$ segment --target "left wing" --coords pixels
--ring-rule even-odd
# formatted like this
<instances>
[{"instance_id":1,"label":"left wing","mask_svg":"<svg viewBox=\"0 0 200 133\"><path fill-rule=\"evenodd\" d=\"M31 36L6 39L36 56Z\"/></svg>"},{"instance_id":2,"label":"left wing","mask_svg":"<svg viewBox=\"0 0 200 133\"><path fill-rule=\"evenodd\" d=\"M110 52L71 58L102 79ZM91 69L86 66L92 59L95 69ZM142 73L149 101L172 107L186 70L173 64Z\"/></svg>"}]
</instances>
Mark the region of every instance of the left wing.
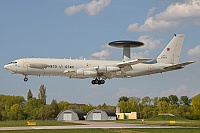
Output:
<instances>
[{"instance_id":1,"label":"left wing","mask_svg":"<svg viewBox=\"0 0 200 133\"><path fill-rule=\"evenodd\" d=\"M121 72L124 72L122 73L129 71L133 70L132 69L131 65L135 65L141 63L151 60L153 59L147 58L142 58L140 59L127 61L115 64L120 68L121 68Z\"/></svg>"},{"instance_id":2,"label":"left wing","mask_svg":"<svg viewBox=\"0 0 200 133\"><path fill-rule=\"evenodd\" d=\"M96 77L100 76L102 77L109 78L109 79L115 76L117 71L118 72L121 71L123 73L129 71L133 70L132 69L131 65L134 65L151 60L153 59L146 58L142 58L144 59L139 59L135 60L127 61L115 64L114 66L112 65L113 66L102 65L94 67L86 68L80 68L76 70L72 69L66 69L64 72L64 74L73 76L81 78L92 77Z\"/></svg>"},{"instance_id":3,"label":"left wing","mask_svg":"<svg viewBox=\"0 0 200 133\"><path fill-rule=\"evenodd\" d=\"M117 66L121 68L125 66L135 65L141 63L151 60L153 59L147 58L140 58L142 59L132 60L119 63L117 63Z\"/></svg>"}]
</instances>

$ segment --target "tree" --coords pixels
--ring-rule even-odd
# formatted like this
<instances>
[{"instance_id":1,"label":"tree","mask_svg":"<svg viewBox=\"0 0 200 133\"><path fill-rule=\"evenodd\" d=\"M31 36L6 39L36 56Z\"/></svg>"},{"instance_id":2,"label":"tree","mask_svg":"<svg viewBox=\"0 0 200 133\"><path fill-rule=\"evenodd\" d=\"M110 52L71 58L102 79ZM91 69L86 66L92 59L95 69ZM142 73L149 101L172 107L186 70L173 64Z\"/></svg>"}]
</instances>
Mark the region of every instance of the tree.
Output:
<instances>
[{"instance_id":1,"label":"tree","mask_svg":"<svg viewBox=\"0 0 200 133\"><path fill-rule=\"evenodd\" d=\"M200 119L200 94L197 95L192 98L192 108L194 115L194 119Z\"/></svg>"},{"instance_id":2,"label":"tree","mask_svg":"<svg viewBox=\"0 0 200 133\"><path fill-rule=\"evenodd\" d=\"M152 116L153 114L153 106L151 105L152 99L148 96L144 97L143 97L141 101L141 108L140 106L141 110L140 111L142 118L148 118Z\"/></svg>"},{"instance_id":3,"label":"tree","mask_svg":"<svg viewBox=\"0 0 200 133\"><path fill-rule=\"evenodd\" d=\"M169 102L171 105L176 104L178 105L178 101L179 101L178 97L175 95L171 95L168 97L169 101Z\"/></svg>"},{"instance_id":4,"label":"tree","mask_svg":"<svg viewBox=\"0 0 200 133\"><path fill-rule=\"evenodd\" d=\"M58 103L59 111L59 112L63 110L67 109L70 104L70 103L65 101L61 101Z\"/></svg>"},{"instance_id":5,"label":"tree","mask_svg":"<svg viewBox=\"0 0 200 133\"><path fill-rule=\"evenodd\" d=\"M158 104L159 113L168 113L168 111L169 103L165 101L159 101Z\"/></svg>"},{"instance_id":6,"label":"tree","mask_svg":"<svg viewBox=\"0 0 200 133\"><path fill-rule=\"evenodd\" d=\"M156 107L158 105L158 101L159 101L158 97L155 97L153 100L154 107Z\"/></svg>"},{"instance_id":7,"label":"tree","mask_svg":"<svg viewBox=\"0 0 200 133\"><path fill-rule=\"evenodd\" d=\"M142 110L142 114L143 118L147 118L146 119L152 116L153 114L153 108L151 106L153 105L148 105L150 106L145 106Z\"/></svg>"},{"instance_id":8,"label":"tree","mask_svg":"<svg viewBox=\"0 0 200 133\"><path fill-rule=\"evenodd\" d=\"M103 102L102 109L107 109L108 107L105 102L104 104Z\"/></svg>"},{"instance_id":9,"label":"tree","mask_svg":"<svg viewBox=\"0 0 200 133\"><path fill-rule=\"evenodd\" d=\"M118 107L120 108L121 112L126 113L135 112L133 111L138 112L139 112L139 106L140 98L134 97L130 97L129 96L128 101L125 101L123 100L118 103L117 106Z\"/></svg>"},{"instance_id":10,"label":"tree","mask_svg":"<svg viewBox=\"0 0 200 133\"><path fill-rule=\"evenodd\" d=\"M15 104L12 106L11 107L9 114L9 118L12 120L22 120L24 115L23 114L23 110L22 106L19 105L19 104Z\"/></svg>"},{"instance_id":11,"label":"tree","mask_svg":"<svg viewBox=\"0 0 200 133\"><path fill-rule=\"evenodd\" d=\"M181 96L180 99L180 101L179 101L181 105L185 105L189 106L191 103L191 98L190 100L188 96Z\"/></svg>"},{"instance_id":12,"label":"tree","mask_svg":"<svg viewBox=\"0 0 200 133\"><path fill-rule=\"evenodd\" d=\"M117 107L119 107L122 113L128 113L128 108L129 104L128 106L128 101L120 101L119 103L118 101Z\"/></svg>"},{"instance_id":13,"label":"tree","mask_svg":"<svg viewBox=\"0 0 200 133\"><path fill-rule=\"evenodd\" d=\"M40 101L42 105L46 105L46 96L47 98L46 93L46 87L43 85L41 85L39 91L38 98Z\"/></svg>"},{"instance_id":14,"label":"tree","mask_svg":"<svg viewBox=\"0 0 200 133\"><path fill-rule=\"evenodd\" d=\"M40 107L39 111L40 115L40 119L45 120L47 120L51 118L51 109L50 105L44 105Z\"/></svg>"},{"instance_id":15,"label":"tree","mask_svg":"<svg viewBox=\"0 0 200 133\"><path fill-rule=\"evenodd\" d=\"M90 104L89 105L85 105L80 107L80 109L88 113L90 111L96 108Z\"/></svg>"},{"instance_id":16,"label":"tree","mask_svg":"<svg viewBox=\"0 0 200 133\"><path fill-rule=\"evenodd\" d=\"M2 114L0 110L0 121L2 121Z\"/></svg>"},{"instance_id":17,"label":"tree","mask_svg":"<svg viewBox=\"0 0 200 133\"><path fill-rule=\"evenodd\" d=\"M148 96L147 96L143 98L142 97L142 102L140 103L144 106L145 105L151 105L151 103L152 99Z\"/></svg>"},{"instance_id":18,"label":"tree","mask_svg":"<svg viewBox=\"0 0 200 133\"><path fill-rule=\"evenodd\" d=\"M191 107L187 105L181 105L180 107L179 105L178 111L177 112L179 113L176 115L187 119L192 119L192 114Z\"/></svg>"},{"instance_id":19,"label":"tree","mask_svg":"<svg viewBox=\"0 0 200 133\"><path fill-rule=\"evenodd\" d=\"M59 112L59 109L57 101L54 99L53 99L50 105L51 111L51 118L55 119L57 116Z\"/></svg>"},{"instance_id":20,"label":"tree","mask_svg":"<svg viewBox=\"0 0 200 133\"><path fill-rule=\"evenodd\" d=\"M180 114L178 112L178 108L179 108L178 104L173 104L171 105L170 105L168 109L168 113L176 115Z\"/></svg>"},{"instance_id":21,"label":"tree","mask_svg":"<svg viewBox=\"0 0 200 133\"><path fill-rule=\"evenodd\" d=\"M35 98L36 97L29 99L26 103L25 112L27 116L26 115L27 119L39 119L40 118L39 114L39 110L41 106L40 100Z\"/></svg>"},{"instance_id":22,"label":"tree","mask_svg":"<svg viewBox=\"0 0 200 133\"><path fill-rule=\"evenodd\" d=\"M169 99L166 97L163 97L159 98L159 101L167 101L165 102L169 103Z\"/></svg>"},{"instance_id":23,"label":"tree","mask_svg":"<svg viewBox=\"0 0 200 133\"><path fill-rule=\"evenodd\" d=\"M125 102L129 100L129 98L125 96L121 96L118 101L118 102L122 101L126 101Z\"/></svg>"},{"instance_id":24,"label":"tree","mask_svg":"<svg viewBox=\"0 0 200 133\"><path fill-rule=\"evenodd\" d=\"M80 109L78 106L74 105L69 105L67 109Z\"/></svg>"},{"instance_id":25,"label":"tree","mask_svg":"<svg viewBox=\"0 0 200 133\"><path fill-rule=\"evenodd\" d=\"M33 95L30 89L29 90L27 94L27 100L29 100L29 99L33 98Z\"/></svg>"}]
</instances>

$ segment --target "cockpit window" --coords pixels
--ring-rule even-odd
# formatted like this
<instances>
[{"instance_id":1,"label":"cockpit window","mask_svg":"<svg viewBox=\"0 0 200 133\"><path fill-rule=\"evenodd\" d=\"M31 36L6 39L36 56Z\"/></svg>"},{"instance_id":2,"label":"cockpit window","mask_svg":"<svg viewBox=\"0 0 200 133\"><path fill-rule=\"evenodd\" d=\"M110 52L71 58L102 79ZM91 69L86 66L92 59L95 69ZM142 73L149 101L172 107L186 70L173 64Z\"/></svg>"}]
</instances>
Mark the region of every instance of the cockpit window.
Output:
<instances>
[{"instance_id":1,"label":"cockpit window","mask_svg":"<svg viewBox=\"0 0 200 133\"><path fill-rule=\"evenodd\" d=\"M12 63L8 63L11 64L17 64L17 62L15 61L10 62Z\"/></svg>"}]
</instances>

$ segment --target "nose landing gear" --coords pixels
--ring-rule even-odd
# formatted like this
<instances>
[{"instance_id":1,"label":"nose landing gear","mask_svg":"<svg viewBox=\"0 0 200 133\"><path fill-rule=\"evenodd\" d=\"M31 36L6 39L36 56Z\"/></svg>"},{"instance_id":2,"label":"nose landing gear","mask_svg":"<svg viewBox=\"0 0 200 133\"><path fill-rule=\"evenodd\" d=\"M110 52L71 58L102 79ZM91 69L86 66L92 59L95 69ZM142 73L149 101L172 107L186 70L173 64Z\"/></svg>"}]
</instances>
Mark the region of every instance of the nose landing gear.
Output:
<instances>
[{"instance_id":1,"label":"nose landing gear","mask_svg":"<svg viewBox=\"0 0 200 133\"><path fill-rule=\"evenodd\" d=\"M24 81L27 82L28 80L27 76L25 76Z\"/></svg>"}]
</instances>

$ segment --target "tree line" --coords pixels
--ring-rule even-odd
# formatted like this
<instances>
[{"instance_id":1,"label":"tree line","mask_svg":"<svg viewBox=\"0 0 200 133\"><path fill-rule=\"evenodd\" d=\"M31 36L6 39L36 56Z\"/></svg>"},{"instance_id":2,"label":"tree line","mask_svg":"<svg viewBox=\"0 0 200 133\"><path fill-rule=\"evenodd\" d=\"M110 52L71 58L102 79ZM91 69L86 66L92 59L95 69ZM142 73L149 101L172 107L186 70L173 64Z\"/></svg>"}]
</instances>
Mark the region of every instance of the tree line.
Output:
<instances>
[{"instance_id":1,"label":"tree line","mask_svg":"<svg viewBox=\"0 0 200 133\"><path fill-rule=\"evenodd\" d=\"M25 100L25 98L21 96L12 96L0 94L0 119L1 121L10 120L54 120L61 111L68 109L80 109L86 112L88 112L92 110L93 109L109 109L115 111L115 106L106 105L105 103L101 105L96 106L90 105L92 104L87 105L83 104L80 106L77 104L72 104L66 101L63 101L57 102L54 98L49 105L46 102L47 95L46 94L46 87L42 84L39 89L38 97L33 97L33 95L30 89L28 91L27 96L27 100Z\"/></svg>"},{"instance_id":2,"label":"tree line","mask_svg":"<svg viewBox=\"0 0 200 133\"><path fill-rule=\"evenodd\" d=\"M121 112L127 113L132 112L136 112L140 113L141 118L148 118L156 116L159 114L172 114L189 119L200 119L200 94L197 95L190 99L188 96L181 96L180 99L175 95L171 95L167 97L156 97L152 99L147 96L142 98L134 97L130 97L124 96L120 97L116 106L112 106L104 104L96 106L90 105L92 104L87 105L83 104L80 106L77 104L72 104L66 101L57 102L54 98L49 105L46 102L47 95L46 94L46 87L43 85L41 85L38 94L38 98L34 97L30 89L28 91L27 95L27 99L21 96L12 96L0 94L0 121L11 120L54 120L61 111L68 109L80 109L86 112L88 112L94 109L109 109L115 111L118 106L121 110Z\"/></svg>"},{"instance_id":3,"label":"tree line","mask_svg":"<svg viewBox=\"0 0 200 133\"><path fill-rule=\"evenodd\" d=\"M153 98L153 99L148 96L142 98L134 97L129 97L123 96L119 98L117 106L118 107L121 109L121 112L136 112L140 113L140 117L142 118L146 118L155 117L159 115L160 114L164 115L168 114L172 114L176 116L181 117L188 119L200 119L200 94L197 95L190 99L188 96L182 96L179 98L175 95L170 95L167 97L157 97Z\"/></svg>"}]
</instances>

